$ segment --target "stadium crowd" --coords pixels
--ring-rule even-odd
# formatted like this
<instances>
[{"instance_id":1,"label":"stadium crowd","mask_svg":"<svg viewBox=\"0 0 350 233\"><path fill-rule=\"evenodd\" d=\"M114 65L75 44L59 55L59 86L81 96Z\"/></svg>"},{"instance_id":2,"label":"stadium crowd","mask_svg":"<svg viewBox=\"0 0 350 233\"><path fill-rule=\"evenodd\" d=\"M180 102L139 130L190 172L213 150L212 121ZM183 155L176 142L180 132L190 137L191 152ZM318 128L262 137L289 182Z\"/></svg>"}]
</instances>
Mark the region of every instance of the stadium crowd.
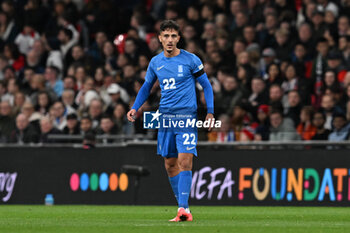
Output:
<instances>
[{"instance_id":1,"label":"stadium crowd","mask_svg":"<svg viewBox=\"0 0 350 233\"><path fill-rule=\"evenodd\" d=\"M178 22L181 32L180 47L199 56L203 60L205 70L213 87L215 98L215 117L222 121L222 127L209 132L201 129L199 139L219 142L265 140L276 141L299 140L320 140L341 141L349 139L350 119L350 0L298 0L294 1L280 0L225 0L199 1L151 0L144 1L92 0L1 0L0 16L0 143L58 142L47 135L54 134L79 135L129 135L153 133L144 129L141 111L156 110L160 99L160 89L158 83L153 87L150 97L139 112L135 124L127 123L126 114L143 82L150 59L162 50L157 35L162 19L172 19ZM197 85L199 113L199 118L204 118L206 113L204 96L201 87ZM111 143L114 139L105 139L103 143Z\"/></svg>"}]
</instances>

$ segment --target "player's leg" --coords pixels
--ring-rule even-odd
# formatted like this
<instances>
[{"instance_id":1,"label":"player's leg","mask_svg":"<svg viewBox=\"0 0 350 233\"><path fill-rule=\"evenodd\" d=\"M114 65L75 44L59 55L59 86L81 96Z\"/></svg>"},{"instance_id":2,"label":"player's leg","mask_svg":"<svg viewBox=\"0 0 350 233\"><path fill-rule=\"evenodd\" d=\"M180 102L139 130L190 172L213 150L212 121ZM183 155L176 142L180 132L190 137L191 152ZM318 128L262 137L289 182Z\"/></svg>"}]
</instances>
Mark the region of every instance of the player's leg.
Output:
<instances>
[{"instance_id":1,"label":"player's leg","mask_svg":"<svg viewBox=\"0 0 350 233\"><path fill-rule=\"evenodd\" d=\"M179 185L178 189L179 193L179 207L177 217L181 221L192 221L193 219L191 212L190 212L188 203L189 197L191 191L192 177L192 168L193 154L191 153L179 153L178 158L178 164L180 172L179 175Z\"/></svg>"},{"instance_id":2,"label":"player's leg","mask_svg":"<svg viewBox=\"0 0 350 233\"><path fill-rule=\"evenodd\" d=\"M189 201L189 196L191 191L192 179L192 171L193 157L197 155L196 147L197 143L197 129L188 128L186 129L181 129L177 130L176 134L176 144L178 152L179 152L178 157L178 164L180 172L179 175L179 184L178 188L179 194L179 204L178 217L183 221L192 221L192 215L189 210L188 199Z\"/></svg>"},{"instance_id":3,"label":"player's leg","mask_svg":"<svg viewBox=\"0 0 350 233\"><path fill-rule=\"evenodd\" d=\"M170 158L164 157L165 167L166 170L168 175L169 181L171 185L173 191L177 201L178 204L179 202L178 188L179 176L180 178L179 173L180 172L177 160L178 159L174 157Z\"/></svg>"},{"instance_id":4,"label":"player's leg","mask_svg":"<svg viewBox=\"0 0 350 233\"><path fill-rule=\"evenodd\" d=\"M178 191L179 173L179 169L177 161L178 153L176 147L176 139L175 135L173 131L168 129L163 129L158 131L158 154L162 155L164 159L165 168L167 172L169 180L170 183L177 201L178 203ZM174 222L177 222L181 221L179 217L177 215L176 217L168 221Z\"/></svg>"},{"instance_id":5,"label":"player's leg","mask_svg":"<svg viewBox=\"0 0 350 233\"><path fill-rule=\"evenodd\" d=\"M188 201L191 189L192 179L192 168L193 154L191 153L179 153L178 158L178 166L180 171L179 176L179 184L178 188L179 194L179 207L188 208Z\"/></svg>"},{"instance_id":6,"label":"player's leg","mask_svg":"<svg viewBox=\"0 0 350 233\"><path fill-rule=\"evenodd\" d=\"M165 168L168 174L169 181L173 190L175 196L178 203L178 192L179 170L177 162L177 155L178 157L176 146L176 140L175 135L173 130L169 129L160 129L158 132L158 140L157 153L161 155L164 159Z\"/></svg>"}]
</instances>

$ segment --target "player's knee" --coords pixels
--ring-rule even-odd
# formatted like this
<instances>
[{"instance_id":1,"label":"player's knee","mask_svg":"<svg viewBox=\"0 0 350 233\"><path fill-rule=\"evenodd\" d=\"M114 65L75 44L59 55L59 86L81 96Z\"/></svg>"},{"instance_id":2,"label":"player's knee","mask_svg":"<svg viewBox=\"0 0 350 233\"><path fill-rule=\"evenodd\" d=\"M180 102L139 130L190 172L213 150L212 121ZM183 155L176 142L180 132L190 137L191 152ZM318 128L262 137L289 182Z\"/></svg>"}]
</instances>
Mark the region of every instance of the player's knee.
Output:
<instances>
[{"instance_id":1,"label":"player's knee","mask_svg":"<svg viewBox=\"0 0 350 233\"><path fill-rule=\"evenodd\" d=\"M188 171L192 170L192 162L188 160L183 160L179 162L179 167L181 171Z\"/></svg>"},{"instance_id":2,"label":"player's knee","mask_svg":"<svg viewBox=\"0 0 350 233\"><path fill-rule=\"evenodd\" d=\"M178 166L175 162L175 164L166 164L165 167L168 174L172 174L177 172L178 170Z\"/></svg>"}]
</instances>

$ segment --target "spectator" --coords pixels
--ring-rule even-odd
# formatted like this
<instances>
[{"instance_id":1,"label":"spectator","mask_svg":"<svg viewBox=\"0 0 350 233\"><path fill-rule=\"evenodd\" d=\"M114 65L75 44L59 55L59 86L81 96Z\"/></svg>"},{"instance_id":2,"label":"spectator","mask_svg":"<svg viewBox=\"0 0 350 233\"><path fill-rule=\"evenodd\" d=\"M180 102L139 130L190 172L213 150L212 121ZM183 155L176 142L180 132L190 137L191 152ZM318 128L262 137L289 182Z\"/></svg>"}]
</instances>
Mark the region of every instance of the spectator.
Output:
<instances>
[{"instance_id":1,"label":"spectator","mask_svg":"<svg viewBox=\"0 0 350 233\"><path fill-rule=\"evenodd\" d=\"M60 140L52 138L50 138L50 135L57 135L61 134L61 131L55 128L49 117L42 117L40 121L40 128L41 132L39 142L44 143L55 143L60 142Z\"/></svg>"},{"instance_id":2,"label":"spectator","mask_svg":"<svg viewBox=\"0 0 350 233\"><path fill-rule=\"evenodd\" d=\"M125 113L126 115L126 110L125 105L121 104L122 103L117 103L114 109L113 114L113 120L117 129L117 134L121 134L130 135L134 133L134 129L132 124L129 123L127 119Z\"/></svg>"},{"instance_id":3,"label":"spectator","mask_svg":"<svg viewBox=\"0 0 350 233\"><path fill-rule=\"evenodd\" d=\"M68 113L69 114L73 112L69 112L68 108L60 101L57 101L52 105L53 115L49 117L52 117L52 121L53 126L59 130L63 130L65 127L67 123L66 117Z\"/></svg>"},{"instance_id":4,"label":"spectator","mask_svg":"<svg viewBox=\"0 0 350 233\"><path fill-rule=\"evenodd\" d=\"M77 41L78 37L78 35L74 35L72 30L67 28L63 28L59 30L58 37L57 37L61 44L60 49L63 57L67 57L66 56L71 48L72 48Z\"/></svg>"},{"instance_id":5,"label":"spectator","mask_svg":"<svg viewBox=\"0 0 350 233\"><path fill-rule=\"evenodd\" d=\"M344 64L347 70L349 70L350 68L350 35L346 35L348 36L342 36L339 38L338 47L341 52L343 56L342 61L343 59L343 64Z\"/></svg>"},{"instance_id":6,"label":"spectator","mask_svg":"<svg viewBox=\"0 0 350 233\"><path fill-rule=\"evenodd\" d=\"M27 53L26 60L26 64L24 68L29 68L33 69L35 73L43 73L45 69L44 68L40 62L40 55L33 49Z\"/></svg>"},{"instance_id":7,"label":"spectator","mask_svg":"<svg viewBox=\"0 0 350 233\"><path fill-rule=\"evenodd\" d=\"M316 10L312 13L312 18L311 18L313 29L313 36L316 40L322 37L325 31L327 26L326 25L324 21L324 11Z\"/></svg>"},{"instance_id":8,"label":"spectator","mask_svg":"<svg viewBox=\"0 0 350 233\"><path fill-rule=\"evenodd\" d=\"M33 92L33 91L30 86L30 83L35 73L33 68L30 67L26 67L23 72L23 77L19 82L21 92L22 90L26 95L30 96Z\"/></svg>"},{"instance_id":9,"label":"spectator","mask_svg":"<svg viewBox=\"0 0 350 233\"><path fill-rule=\"evenodd\" d=\"M342 63L342 59L343 59L342 55L339 51L335 50L331 50L333 51L330 51L327 58L327 68L333 70L334 70L337 75L337 80L338 78L339 82L343 82L346 74L346 69L344 65Z\"/></svg>"},{"instance_id":10,"label":"spectator","mask_svg":"<svg viewBox=\"0 0 350 233\"><path fill-rule=\"evenodd\" d=\"M327 70L324 75L323 84L323 91L324 93L327 88L340 88L340 86L339 82L337 78L336 72L333 70Z\"/></svg>"},{"instance_id":11,"label":"spectator","mask_svg":"<svg viewBox=\"0 0 350 233\"><path fill-rule=\"evenodd\" d=\"M69 89L74 91L74 94L77 88L76 85L76 80L74 76L66 76L63 80L63 84L64 90Z\"/></svg>"},{"instance_id":12,"label":"spectator","mask_svg":"<svg viewBox=\"0 0 350 233\"><path fill-rule=\"evenodd\" d=\"M33 92L30 97L31 100L34 105L37 105L38 103L38 95L43 92L44 92L48 95L48 99L51 101L55 101L57 98L56 94L55 93L50 87L46 87L46 83L45 78L42 74L35 74L32 78L30 84L30 86L33 91Z\"/></svg>"},{"instance_id":13,"label":"spectator","mask_svg":"<svg viewBox=\"0 0 350 233\"><path fill-rule=\"evenodd\" d=\"M335 103L334 99L331 95L327 94L322 97L321 108L326 117L325 128L330 130L331 129L332 129L333 114L336 113L340 113L343 111L340 109L335 107Z\"/></svg>"},{"instance_id":14,"label":"spectator","mask_svg":"<svg viewBox=\"0 0 350 233\"><path fill-rule=\"evenodd\" d=\"M210 40L214 40L216 36L216 27L215 23L208 21L204 24L204 30L201 36L201 39L205 41Z\"/></svg>"},{"instance_id":15,"label":"spectator","mask_svg":"<svg viewBox=\"0 0 350 233\"><path fill-rule=\"evenodd\" d=\"M18 114L21 110L22 107L26 100L28 100L24 93L23 93L19 91L17 92L16 93L14 97L14 102L13 111L15 115L19 115Z\"/></svg>"},{"instance_id":16,"label":"spectator","mask_svg":"<svg viewBox=\"0 0 350 233\"><path fill-rule=\"evenodd\" d=\"M288 108L286 108L286 112L285 116L288 117L293 120L295 128L298 125L300 121L300 114L302 106L301 101L301 99L299 93L296 91L292 91L288 93Z\"/></svg>"},{"instance_id":17,"label":"spectator","mask_svg":"<svg viewBox=\"0 0 350 233\"><path fill-rule=\"evenodd\" d=\"M324 113L320 111L317 111L313 116L313 121L312 119L313 124L316 128L316 132L314 136L313 135L312 140L328 140L328 135L330 134L330 130L324 128L325 123L326 121L326 117Z\"/></svg>"},{"instance_id":18,"label":"spectator","mask_svg":"<svg viewBox=\"0 0 350 233\"><path fill-rule=\"evenodd\" d=\"M218 120L220 120L222 123L221 128L213 130L213 131L208 133L208 141L222 142L226 142L235 141L235 134L232 128L231 129L230 118L227 114L221 114Z\"/></svg>"},{"instance_id":19,"label":"spectator","mask_svg":"<svg viewBox=\"0 0 350 233\"><path fill-rule=\"evenodd\" d=\"M63 62L63 58L62 53L60 50L60 49L58 41L52 39L46 42L46 48L48 51L48 56L46 60L46 66L53 66L58 68L59 72L63 72L63 66L64 66Z\"/></svg>"},{"instance_id":20,"label":"spectator","mask_svg":"<svg viewBox=\"0 0 350 233\"><path fill-rule=\"evenodd\" d=\"M11 66L10 65L6 66L3 70L4 76L4 80L7 81L12 79L16 79L17 78L16 75L16 70Z\"/></svg>"},{"instance_id":21,"label":"spectator","mask_svg":"<svg viewBox=\"0 0 350 233\"><path fill-rule=\"evenodd\" d=\"M0 31L0 38L3 42L8 43L12 42L15 40L17 33L18 30L16 26L15 21L8 16L5 12L1 11L0 14L0 24L2 25Z\"/></svg>"},{"instance_id":22,"label":"spectator","mask_svg":"<svg viewBox=\"0 0 350 233\"><path fill-rule=\"evenodd\" d=\"M117 55L116 51L113 44L109 41L107 41L103 44L102 48L104 60L104 67L107 71L111 73L115 70Z\"/></svg>"},{"instance_id":23,"label":"spectator","mask_svg":"<svg viewBox=\"0 0 350 233\"><path fill-rule=\"evenodd\" d=\"M346 118L344 114L338 114L334 115L332 123L333 127L333 129L331 133L329 134L328 139L330 141L337 142L347 140L349 136L350 125L346 120Z\"/></svg>"},{"instance_id":24,"label":"spectator","mask_svg":"<svg viewBox=\"0 0 350 233\"><path fill-rule=\"evenodd\" d=\"M275 51L271 48L267 48L263 50L262 54L262 58L260 59L259 66L259 71L260 75L265 79L269 79L268 78L267 74L268 70L267 68L273 63L278 63L278 60L276 59L276 55Z\"/></svg>"},{"instance_id":25,"label":"spectator","mask_svg":"<svg viewBox=\"0 0 350 233\"><path fill-rule=\"evenodd\" d=\"M11 43L7 44L5 44L3 52L5 57L6 57L9 62L14 70L17 71L21 70L24 67L25 63L25 57L22 55L20 53L17 46L15 44Z\"/></svg>"},{"instance_id":26,"label":"spectator","mask_svg":"<svg viewBox=\"0 0 350 233\"><path fill-rule=\"evenodd\" d=\"M149 42L148 47L150 51L152 56L154 56L160 53L161 51L160 43L159 42L157 37L152 37ZM185 37L185 34L184 35Z\"/></svg>"},{"instance_id":27,"label":"spectator","mask_svg":"<svg viewBox=\"0 0 350 233\"><path fill-rule=\"evenodd\" d=\"M107 92L109 95L110 99L110 103L108 107L107 112L111 112L110 108L111 109L114 109L115 105L119 103L125 104L129 102L129 97L126 91L121 87L117 84L113 83L107 88Z\"/></svg>"},{"instance_id":28,"label":"spectator","mask_svg":"<svg viewBox=\"0 0 350 233\"><path fill-rule=\"evenodd\" d=\"M307 49L307 53L311 55L312 56L314 56L314 52L315 54L313 43L314 43L314 39L312 36L312 29L310 24L306 22L300 25L298 32L299 42L303 43Z\"/></svg>"},{"instance_id":29,"label":"spectator","mask_svg":"<svg viewBox=\"0 0 350 233\"><path fill-rule=\"evenodd\" d=\"M17 79L11 78L7 83L7 93L2 96L2 100L8 101L13 107L15 100L15 95L19 90L19 86L16 80Z\"/></svg>"},{"instance_id":30,"label":"spectator","mask_svg":"<svg viewBox=\"0 0 350 233\"><path fill-rule=\"evenodd\" d=\"M7 101L1 101L0 104L0 141L3 142L7 142L9 139L12 132L15 128L16 126L15 122L12 116L12 108L9 102Z\"/></svg>"},{"instance_id":31,"label":"spectator","mask_svg":"<svg viewBox=\"0 0 350 233\"><path fill-rule=\"evenodd\" d=\"M282 84L282 88L285 94L288 94L288 92L294 90L298 90L299 88L299 82L294 65L292 64L288 64L285 71L285 80Z\"/></svg>"},{"instance_id":32,"label":"spectator","mask_svg":"<svg viewBox=\"0 0 350 233\"><path fill-rule=\"evenodd\" d=\"M39 92L38 91L37 98L36 103L37 103L36 107L35 107L38 112L43 115L46 115L49 111L50 106L51 108L52 102L51 104L51 99L48 94L47 92L43 91Z\"/></svg>"},{"instance_id":33,"label":"spectator","mask_svg":"<svg viewBox=\"0 0 350 233\"><path fill-rule=\"evenodd\" d=\"M283 116L281 112L277 111L272 111L270 115L270 128L269 141L290 141L299 140L300 138L296 131L294 127L293 121L288 118L283 118Z\"/></svg>"},{"instance_id":34,"label":"spectator","mask_svg":"<svg viewBox=\"0 0 350 233\"><path fill-rule=\"evenodd\" d=\"M271 86L269 90L269 97L270 101L269 104L272 108L277 109L278 109L283 112L284 106L286 106L285 102L282 88L279 85L275 84Z\"/></svg>"},{"instance_id":35,"label":"spectator","mask_svg":"<svg viewBox=\"0 0 350 233\"><path fill-rule=\"evenodd\" d=\"M312 106L305 106L301 109L300 118L300 122L298 126L297 127L297 131L300 136L302 140L310 140L315 136L317 129L313 124L312 118L313 116L313 110Z\"/></svg>"},{"instance_id":36,"label":"spectator","mask_svg":"<svg viewBox=\"0 0 350 233\"><path fill-rule=\"evenodd\" d=\"M253 44L251 43L256 43L256 32L255 28L251 25L246 25L243 30L243 37L247 44L248 45Z\"/></svg>"},{"instance_id":37,"label":"spectator","mask_svg":"<svg viewBox=\"0 0 350 233\"><path fill-rule=\"evenodd\" d=\"M238 89L238 84L236 78L232 75L228 75L225 79L223 85L223 87L220 93L217 93L215 101L217 101L215 105L217 109L218 107L218 111L219 115L221 113L232 114L234 106L239 102L243 95L243 94L239 88Z\"/></svg>"},{"instance_id":38,"label":"spectator","mask_svg":"<svg viewBox=\"0 0 350 233\"><path fill-rule=\"evenodd\" d=\"M75 112L78 107L75 103L74 101L74 97L75 93L72 89L65 89L62 94L62 101L68 113L68 114L74 112Z\"/></svg>"},{"instance_id":39,"label":"spectator","mask_svg":"<svg viewBox=\"0 0 350 233\"><path fill-rule=\"evenodd\" d=\"M54 90L55 94L59 97L61 97L63 90L63 84L62 80L59 79L59 72L58 68L53 66L50 66L46 68L45 73L45 78L47 82L46 85Z\"/></svg>"},{"instance_id":40,"label":"spectator","mask_svg":"<svg viewBox=\"0 0 350 233\"><path fill-rule=\"evenodd\" d=\"M31 125L33 125L37 132L41 131L40 130L40 119L42 116L39 112L35 111L35 109L33 105L30 101L26 101L22 106L21 111L21 113L25 114L29 121Z\"/></svg>"},{"instance_id":41,"label":"spectator","mask_svg":"<svg viewBox=\"0 0 350 233\"><path fill-rule=\"evenodd\" d=\"M67 123L65 127L62 132L64 133L62 134L75 135L79 135L80 133L79 123L77 115L74 113L70 113L72 114L68 114L66 118L67 119Z\"/></svg>"},{"instance_id":42,"label":"spectator","mask_svg":"<svg viewBox=\"0 0 350 233\"><path fill-rule=\"evenodd\" d=\"M93 72L93 71L96 66L96 65L92 57L85 53L83 47L80 45L74 45L71 50L71 54L65 60L65 67L73 66L75 67L79 66L83 66L87 71L89 73Z\"/></svg>"},{"instance_id":43,"label":"spectator","mask_svg":"<svg viewBox=\"0 0 350 233\"><path fill-rule=\"evenodd\" d=\"M301 43L297 43L294 48L294 52L292 57L292 61L296 71L296 75L299 77L304 77L308 79L312 77L311 76L312 63L310 60L310 56L307 56L306 51L305 45Z\"/></svg>"},{"instance_id":44,"label":"spectator","mask_svg":"<svg viewBox=\"0 0 350 233\"><path fill-rule=\"evenodd\" d=\"M17 36L15 40L15 45L16 43L19 49L19 52L23 54L27 54L29 52L33 45L35 40L40 38L39 34L34 29L34 28L29 25L25 25L22 32L19 34Z\"/></svg>"},{"instance_id":45,"label":"spectator","mask_svg":"<svg viewBox=\"0 0 350 233\"><path fill-rule=\"evenodd\" d=\"M268 87L269 87L274 84L281 85L283 81L282 76L279 65L275 63L271 63L268 67L267 70L267 74L265 77L265 81Z\"/></svg>"},{"instance_id":46,"label":"spectator","mask_svg":"<svg viewBox=\"0 0 350 233\"><path fill-rule=\"evenodd\" d=\"M350 25L348 16L344 15L342 16L340 16L338 20L338 34L341 36L345 35L349 35L350 31ZM335 5L334 2L333 4Z\"/></svg>"},{"instance_id":47,"label":"spectator","mask_svg":"<svg viewBox=\"0 0 350 233\"><path fill-rule=\"evenodd\" d=\"M110 137L117 134L117 130L111 117L107 115L103 115L101 118L101 120L100 127L96 130L96 134L102 136L102 143L105 144L112 143L116 140Z\"/></svg>"},{"instance_id":48,"label":"spectator","mask_svg":"<svg viewBox=\"0 0 350 233\"><path fill-rule=\"evenodd\" d=\"M234 131L235 135L235 139L236 141L240 141L240 136L242 129L250 125L252 119L251 118L250 114L247 110L248 105L242 102L241 102L234 107L232 118L231 121L231 126Z\"/></svg>"},{"instance_id":49,"label":"spectator","mask_svg":"<svg viewBox=\"0 0 350 233\"><path fill-rule=\"evenodd\" d=\"M32 125L29 124L29 121L25 114L20 113L16 118L16 129L12 131L9 142L20 144L29 143L37 143L39 140L39 135Z\"/></svg>"},{"instance_id":50,"label":"spectator","mask_svg":"<svg viewBox=\"0 0 350 233\"><path fill-rule=\"evenodd\" d=\"M276 50L276 55L277 59L282 60L282 61L285 60L289 59L293 48L293 45L290 40L290 34L288 30L281 28L282 29L278 29L275 33L275 39L277 43Z\"/></svg>"},{"instance_id":51,"label":"spectator","mask_svg":"<svg viewBox=\"0 0 350 233\"><path fill-rule=\"evenodd\" d=\"M94 135L94 131L92 127L92 121L88 114L84 114L81 119L80 124L80 134L85 135L88 133L93 133Z\"/></svg>"},{"instance_id":52,"label":"spectator","mask_svg":"<svg viewBox=\"0 0 350 233\"><path fill-rule=\"evenodd\" d=\"M94 82L93 78L89 77L90 78L86 78L84 82L83 87L78 93L75 98L75 102L79 107L79 108L84 110L86 108L89 106L91 100L99 98L99 96L95 89L94 88Z\"/></svg>"},{"instance_id":53,"label":"spectator","mask_svg":"<svg viewBox=\"0 0 350 233\"><path fill-rule=\"evenodd\" d=\"M0 54L0 80L3 80L5 78L4 75L4 68L8 66L9 64L7 59L4 55Z\"/></svg>"},{"instance_id":54,"label":"spectator","mask_svg":"<svg viewBox=\"0 0 350 233\"><path fill-rule=\"evenodd\" d=\"M246 126L248 127L244 127L243 129L240 133L240 141L244 142L253 141L255 138L255 129L250 126Z\"/></svg>"},{"instance_id":55,"label":"spectator","mask_svg":"<svg viewBox=\"0 0 350 233\"><path fill-rule=\"evenodd\" d=\"M327 56L329 48L328 42L325 38L321 38L317 41L317 45L316 47L317 53L316 57L313 61L312 73L311 77L315 80L314 89L315 89L314 93L317 99L316 99L314 104L317 108L318 107L320 102L321 102L322 89L322 78L323 74L326 69L327 65Z\"/></svg>"},{"instance_id":56,"label":"spectator","mask_svg":"<svg viewBox=\"0 0 350 233\"><path fill-rule=\"evenodd\" d=\"M99 99L92 99L88 109L88 113L90 117L92 120L92 128L95 129L97 128L100 123L101 118L103 114L104 105L102 101Z\"/></svg>"},{"instance_id":57,"label":"spectator","mask_svg":"<svg viewBox=\"0 0 350 233\"><path fill-rule=\"evenodd\" d=\"M253 109L251 109L251 112L254 113L256 112L258 106L262 105L263 104L267 104L268 102L268 94L266 90L264 81L261 78L257 77L255 79L254 77L251 83L251 93L248 98L248 101Z\"/></svg>"},{"instance_id":58,"label":"spectator","mask_svg":"<svg viewBox=\"0 0 350 233\"><path fill-rule=\"evenodd\" d=\"M255 132L255 140L258 141L265 141L269 140L269 131L270 125L269 116L269 112L270 110L268 105L260 105L258 108L257 112L257 116L258 122Z\"/></svg>"}]
</instances>

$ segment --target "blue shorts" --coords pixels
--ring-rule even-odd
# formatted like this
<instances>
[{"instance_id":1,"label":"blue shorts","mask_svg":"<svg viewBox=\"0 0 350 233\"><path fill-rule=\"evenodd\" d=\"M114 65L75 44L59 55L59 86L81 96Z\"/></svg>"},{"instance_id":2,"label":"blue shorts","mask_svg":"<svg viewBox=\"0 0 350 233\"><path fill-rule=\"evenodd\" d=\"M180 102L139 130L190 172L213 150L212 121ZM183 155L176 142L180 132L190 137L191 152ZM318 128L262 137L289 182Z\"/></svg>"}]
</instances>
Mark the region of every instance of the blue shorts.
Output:
<instances>
[{"instance_id":1,"label":"blue shorts","mask_svg":"<svg viewBox=\"0 0 350 233\"><path fill-rule=\"evenodd\" d=\"M174 157L178 157L178 153L191 153L197 156L197 152L196 148L197 142L198 137L197 128L186 128L180 129L168 128L164 128L158 131L157 154L167 158Z\"/></svg>"}]
</instances>

